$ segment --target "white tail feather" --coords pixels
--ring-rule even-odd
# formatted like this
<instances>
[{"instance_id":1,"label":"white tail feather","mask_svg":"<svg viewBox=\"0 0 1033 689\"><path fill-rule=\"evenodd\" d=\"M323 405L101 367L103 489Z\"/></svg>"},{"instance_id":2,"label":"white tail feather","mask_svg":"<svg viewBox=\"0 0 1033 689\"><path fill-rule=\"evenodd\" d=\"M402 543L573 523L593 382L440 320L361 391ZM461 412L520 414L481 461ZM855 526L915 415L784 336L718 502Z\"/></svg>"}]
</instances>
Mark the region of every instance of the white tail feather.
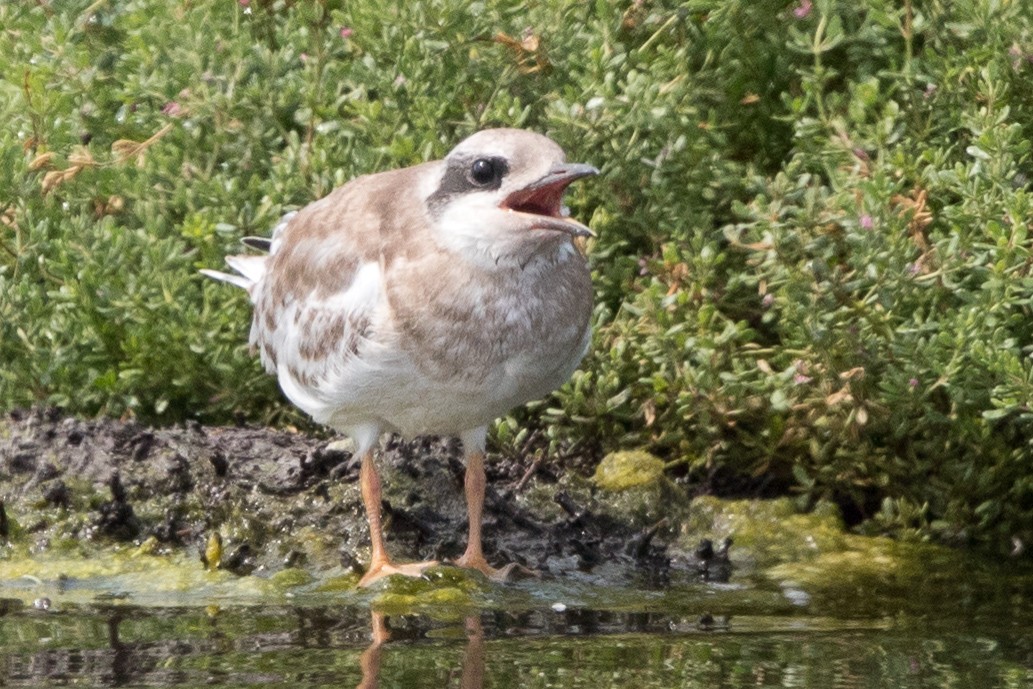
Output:
<instances>
[{"instance_id":1,"label":"white tail feather","mask_svg":"<svg viewBox=\"0 0 1033 689\"><path fill-rule=\"evenodd\" d=\"M205 276L240 287L250 292L254 285L263 278L266 270L265 262L267 257L263 256L227 256L226 260L230 267L237 271L241 275L235 275L219 271L201 268L200 272Z\"/></svg>"},{"instance_id":2,"label":"white tail feather","mask_svg":"<svg viewBox=\"0 0 1033 689\"><path fill-rule=\"evenodd\" d=\"M253 282L245 277L208 269L200 269L200 273L210 278L229 283L242 288L248 291L253 286Z\"/></svg>"},{"instance_id":3,"label":"white tail feather","mask_svg":"<svg viewBox=\"0 0 1033 689\"><path fill-rule=\"evenodd\" d=\"M253 283L259 282L265 276L267 256L227 256L225 260L229 266L239 273L247 278Z\"/></svg>"}]
</instances>

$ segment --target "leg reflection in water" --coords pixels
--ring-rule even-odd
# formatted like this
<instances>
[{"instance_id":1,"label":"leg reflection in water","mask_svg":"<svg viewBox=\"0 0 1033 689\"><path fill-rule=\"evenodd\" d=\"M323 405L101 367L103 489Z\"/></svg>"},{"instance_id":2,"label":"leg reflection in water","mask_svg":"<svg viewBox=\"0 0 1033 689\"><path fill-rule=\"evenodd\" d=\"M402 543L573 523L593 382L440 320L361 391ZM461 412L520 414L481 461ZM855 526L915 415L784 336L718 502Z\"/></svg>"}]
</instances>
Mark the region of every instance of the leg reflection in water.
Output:
<instances>
[{"instance_id":1,"label":"leg reflection in water","mask_svg":"<svg viewBox=\"0 0 1033 689\"><path fill-rule=\"evenodd\" d=\"M371 629L372 640L371 645L360 655L360 663L362 678L356 689L379 689L379 678L383 645L390 639L390 633L383 613L372 612Z\"/></svg>"},{"instance_id":2,"label":"leg reflection in water","mask_svg":"<svg viewBox=\"0 0 1033 689\"><path fill-rule=\"evenodd\" d=\"M480 617L472 616L465 619L465 625L468 641L464 653L460 685L461 689L484 689L485 655L483 632ZM372 642L360 657L362 679L355 689L378 689L383 651L385 645L390 638L390 632L383 613L372 612L371 629Z\"/></svg>"}]
</instances>

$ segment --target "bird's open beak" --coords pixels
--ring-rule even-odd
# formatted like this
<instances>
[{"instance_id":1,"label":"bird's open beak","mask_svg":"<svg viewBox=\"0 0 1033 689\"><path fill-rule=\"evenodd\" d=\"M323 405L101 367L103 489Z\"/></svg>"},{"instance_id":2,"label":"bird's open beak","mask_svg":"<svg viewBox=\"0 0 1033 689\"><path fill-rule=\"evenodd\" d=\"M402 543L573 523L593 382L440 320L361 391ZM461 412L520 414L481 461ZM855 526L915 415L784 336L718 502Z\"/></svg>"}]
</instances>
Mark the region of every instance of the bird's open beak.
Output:
<instances>
[{"instance_id":1,"label":"bird's open beak","mask_svg":"<svg viewBox=\"0 0 1033 689\"><path fill-rule=\"evenodd\" d=\"M556 165L544 176L526 187L511 194L504 200L501 206L516 212L536 216L530 228L560 231L576 237L594 237L595 235L590 228L566 215L562 202L563 195L569 184L583 177L598 174L598 170L591 165L576 163L562 163Z\"/></svg>"}]
</instances>

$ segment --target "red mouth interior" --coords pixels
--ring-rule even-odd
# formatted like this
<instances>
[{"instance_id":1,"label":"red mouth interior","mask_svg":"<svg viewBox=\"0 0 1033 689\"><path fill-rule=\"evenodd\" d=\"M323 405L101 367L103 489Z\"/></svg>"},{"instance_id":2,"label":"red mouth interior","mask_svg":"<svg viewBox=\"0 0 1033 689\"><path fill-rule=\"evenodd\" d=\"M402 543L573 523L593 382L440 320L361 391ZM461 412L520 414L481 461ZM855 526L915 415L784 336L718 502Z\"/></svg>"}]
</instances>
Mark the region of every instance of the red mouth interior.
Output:
<instances>
[{"instance_id":1,"label":"red mouth interior","mask_svg":"<svg viewBox=\"0 0 1033 689\"><path fill-rule=\"evenodd\" d=\"M500 206L517 212L552 217L562 217L562 198L567 185L565 181L530 189L519 190L507 197Z\"/></svg>"}]
</instances>

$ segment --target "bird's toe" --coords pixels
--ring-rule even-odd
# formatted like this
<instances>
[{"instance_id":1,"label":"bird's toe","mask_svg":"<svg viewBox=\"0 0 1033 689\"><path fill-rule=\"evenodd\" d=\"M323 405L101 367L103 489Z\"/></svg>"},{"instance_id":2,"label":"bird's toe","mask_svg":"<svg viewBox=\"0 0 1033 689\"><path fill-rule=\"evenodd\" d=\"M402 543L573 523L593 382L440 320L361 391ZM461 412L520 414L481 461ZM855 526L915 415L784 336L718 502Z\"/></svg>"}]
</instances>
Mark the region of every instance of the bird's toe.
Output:
<instances>
[{"instance_id":1,"label":"bird's toe","mask_svg":"<svg viewBox=\"0 0 1033 689\"><path fill-rule=\"evenodd\" d=\"M485 575L490 580L502 583L524 579L541 577L539 573L515 562L506 564L500 568L491 567L483 557L473 557L465 555L455 562L456 566L466 569L470 569L478 571Z\"/></svg>"},{"instance_id":2,"label":"bird's toe","mask_svg":"<svg viewBox=\"0 0 1033 689\"><path fill-rule=\"evenodd\" d=\"M382 579L394 575L399 575L416 578L424 576L425 570L438 564L438 561L428 561L399 564L386 561L381 563L373 563L357 585L361 588L365 588Z\"/></svg>"}]
</instances>

